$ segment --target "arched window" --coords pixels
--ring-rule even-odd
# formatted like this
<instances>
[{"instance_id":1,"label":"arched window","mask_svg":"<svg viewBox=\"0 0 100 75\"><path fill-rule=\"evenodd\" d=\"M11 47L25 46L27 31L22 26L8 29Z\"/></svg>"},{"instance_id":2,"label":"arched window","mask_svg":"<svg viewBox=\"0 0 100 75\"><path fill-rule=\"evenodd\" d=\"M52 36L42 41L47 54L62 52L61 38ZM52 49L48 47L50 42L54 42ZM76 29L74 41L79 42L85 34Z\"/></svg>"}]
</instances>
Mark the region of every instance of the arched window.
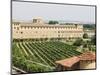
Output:
<instances>
[{"instance_id":1,"label":"arched window","mask_svg":"<svg viewBox=\"0 0 100 75\"><path fill-rule=\"evenodd\" d=\"M23 32L20 33L23 34Z\"/></svg>"},{"instance_id":2,"label":"arched window","mask_svg":"<svg viewBox=\"0 0 100 75\"><path fill-rule=\"evenodd\" d=\"M19 30L19 27L17 27L17 30Z\"/></svg>"}]
</instances>

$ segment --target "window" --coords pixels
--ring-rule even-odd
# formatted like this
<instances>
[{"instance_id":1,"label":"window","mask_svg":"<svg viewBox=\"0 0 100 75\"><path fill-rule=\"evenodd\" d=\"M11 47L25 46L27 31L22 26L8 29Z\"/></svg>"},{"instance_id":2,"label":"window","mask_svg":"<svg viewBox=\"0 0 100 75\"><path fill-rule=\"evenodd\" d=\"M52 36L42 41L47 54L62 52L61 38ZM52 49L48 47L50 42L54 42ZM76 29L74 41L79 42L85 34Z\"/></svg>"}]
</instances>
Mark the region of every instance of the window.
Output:
<instances>
[{"instance_id":1,"label":"window","mask_svg":"<svg viewBox=\"0 0 100 75\"><path fill-rule=\"evenodd\" d=\"M28 29L30 28L29 26Z\"/></svg>"},{"instance_id":2,"label":"window","mask_svg":"<svg viewBox=\"0 0 100 75\"><path fill-rule=\"evenodd\" d=\"M57 32L60 33L60 31Z\"/></svg>"},{"instance_id":3,"label":"window","mask_svg":"<svg viewBox=\"0 0 100 75\"><path fill-rule=\"evenodd\" d=\"M23 32L20 33L23 34Z\"/></svg>"},{"instance_id":4,"label":"window","mask_svg":"<svg viewBox=\"0 0 100 75\"><path fill-rule=\"evenodd\" d=\"M36 28L39 29L39 27Z\"/></svg>"},{"instance_id":5,"label":"window","mask_svg":"<svg viewBox=\"0 0 100 75\"><path fill-rule=\"evenodd\" d=\"M19 27L17 27L17 30L19 30Z\"/></svg>"},{"instance_id":6,"label":"window","mask_svg":"<svg viewBox=\"0 0 100 75\"><path fill-rule=\"evenodd\" d=\"M42 27L39 28L42 29Z\"/></svg>"},{"instance_id":7,"label":"window","mask_svg":"<svg viewBox=\"0 0 100 75\"><path fill-rule=\"evenodd\" d=\"M31 29L33 28L32 26Z\"/></svg>"},{"instance_id":8,"label":"window","mask_svg":"<svg viewBox=\"0 0 100 75\"><path fill-rule=\"evenodd\" d=\"M26 29L26 27L23 28Z\"/></svg>"},{"instance_id":9,"label":"window","mask_svg":"<svg viewBox=\"0 0 100 75\"><path fill-rule=\"evenodd\" d=\"M60 37L60 35L57 36Z\"/></svg>"},{"instance_id":10,"label":"window","mask_svg":"<svg viewBox=\"0 0 100 75\"><path fill-rule=\"evenodd\" d=\"M22 26L21 29L23 28Z\"/></svg>"},{"instance_id":11,"label":"window","mask_svg":"<svg viewBox=\"0 0 100 75\"><path fill-rule=\"evenodd\" d=\"M43 27L44 29L46 28L44 27Z\"/></svg>"},{"instance_id":12,"label":"window","mask_svg":"<svg viewBox=\"0 0 100 75\"><path fill-rule=\"evenodd\" d=\"M48 29L50 27L45 27Z\"/></svg>"},{"instance_id":13,"label":"window","mask_svg":"<svg viewBox=\"0 0 100 75\"><path fill-rule=\"evenodd\" d=\"M57 27L54 28L57 29Z\"/></svg>"}]
</instances>

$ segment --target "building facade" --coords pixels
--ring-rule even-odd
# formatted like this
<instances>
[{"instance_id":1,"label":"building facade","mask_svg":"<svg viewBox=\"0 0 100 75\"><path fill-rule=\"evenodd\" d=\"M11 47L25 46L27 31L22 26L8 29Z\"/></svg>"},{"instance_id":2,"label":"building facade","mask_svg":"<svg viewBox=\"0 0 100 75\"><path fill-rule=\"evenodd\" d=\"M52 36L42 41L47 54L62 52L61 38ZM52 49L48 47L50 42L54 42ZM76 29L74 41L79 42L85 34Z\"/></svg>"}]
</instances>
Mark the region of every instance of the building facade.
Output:
<instances>
[{"instance_id":1,"label":"building facade","mask_svg":"<svg viewBox=\"0 0 100 75\"><path fill-rule=\"evenodd\" d=\"M34 21L30 23L20 22L13 22L12 25L12 35L13 39L27 39L42 38L66 38L64 39L71 38L82 38L83 36L83 32L84 34L83 29L83 25L81 24L72 23L67 25L63 24L65 25L55 24L50 24L50 25L46 23L44 23L44 21L40 18L36 18L32 20Z\"/></svg>"}]
</instances>

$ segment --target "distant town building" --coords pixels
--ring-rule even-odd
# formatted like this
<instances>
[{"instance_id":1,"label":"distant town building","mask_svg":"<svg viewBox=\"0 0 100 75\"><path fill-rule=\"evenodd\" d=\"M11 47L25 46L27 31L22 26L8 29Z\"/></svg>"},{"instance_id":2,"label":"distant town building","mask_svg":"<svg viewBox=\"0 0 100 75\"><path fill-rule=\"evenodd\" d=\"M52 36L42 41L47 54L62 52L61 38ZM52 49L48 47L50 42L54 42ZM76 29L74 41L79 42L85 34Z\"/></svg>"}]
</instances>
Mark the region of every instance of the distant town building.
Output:
<instances>
[{"instance_id":1,"label":"distant town building","mask_svg":"<svg viewBox=\"0 0 100 75\"><path fill-rule=\"evenodd\" d=\"M84 34L83 29L83 25L78 23L79 24L75 23L74 23L69 24L68 22L68 25L53 24L48 24L43 21L43 19L39 18L34 18L32 23L20 22L13 22L12 25L12 32L13 36L11 36L15 39L27 39L42 38L65 38L63 39L72 38L82 38L83 36L83 32Z\"/></svg>"}]
</instances>

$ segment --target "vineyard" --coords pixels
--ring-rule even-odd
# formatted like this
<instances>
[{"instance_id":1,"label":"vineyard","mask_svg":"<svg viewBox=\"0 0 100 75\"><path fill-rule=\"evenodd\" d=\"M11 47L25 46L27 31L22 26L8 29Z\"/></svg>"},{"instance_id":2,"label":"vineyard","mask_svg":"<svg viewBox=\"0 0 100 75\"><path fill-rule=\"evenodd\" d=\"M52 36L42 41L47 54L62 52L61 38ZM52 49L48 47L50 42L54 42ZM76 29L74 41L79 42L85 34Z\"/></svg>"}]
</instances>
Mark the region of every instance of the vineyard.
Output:
<instances>
[{"instance_id":1,"label":"vineyard","mask_svg":"<svg viewBox=\"0 0 100 75\"><path fill-rule=\"evenodd\" d=\"M29 73L34 72L46 72L55 71L55 69L57 65L56 63L55 65L55 61L67 58L81 54L80 52L76 51L76 47L71 46L61 42L52 42L48 41L50 42L13 42L12 47L12 57L13 61L12 62L13 66L14 66L25 71Z\"/></svg>"}]
</instances>

